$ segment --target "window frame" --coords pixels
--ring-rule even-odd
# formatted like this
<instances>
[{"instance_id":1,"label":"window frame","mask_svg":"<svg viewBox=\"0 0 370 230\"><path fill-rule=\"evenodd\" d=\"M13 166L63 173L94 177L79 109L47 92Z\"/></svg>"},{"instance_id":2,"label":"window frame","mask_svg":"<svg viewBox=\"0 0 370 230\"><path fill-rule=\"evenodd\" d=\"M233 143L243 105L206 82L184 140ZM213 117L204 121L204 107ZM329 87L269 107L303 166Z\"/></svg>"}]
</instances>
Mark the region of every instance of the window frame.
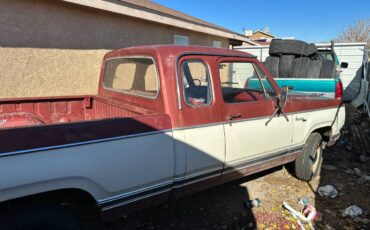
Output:
<instances>
[{"instance_id":1,"label":"window frame","mask_svg":"<svg viewBox=\"0 0 370 230\"><path fill-rule=\"evenodd\" d=\"M173 37L173 44L176 45L184 45L189 46L190 44L190 38L191 37L182 35L174 34ZM187 44L180 44L176 43L176 37L179 38L185 38L187 40Z\"/></svg>"},{"instance_id":2,"label":"window frame","mask_svg":"<svg viewBox=\"0 0 370 230\"><path fill-rule=\"evenodd\" d=\"M222 90L222 83L220 78L220 86L223 103L228 104L232 104L249 103L253 103L262 101L271 100L274 98L279 97L277 96L274 97L269 95L265 89L265 86L263 85L261 77L259 71L256 70L256 68L259 68L260 71L264 73L263 71L257 63L253 61L247 60L231 60L225 59L227 60L221 60L217 62L217 66L219 67L221 63L250 63L252 66L257 75L259 83L260 83L264 94L264 100L245 101L235 102L226 102L223 95ZM277 95L279 94L276 90L272 83L271 85L271 83L270 80L266 74L266 79L272 87ZM219 77L221 77L220 73L220 69L218 67L218 73Z\"/></svg>"},{"instance_id":3,"label":"window frame","mask_svg":"<svg viewBox=\"0 0 370 230\"><path fill-rule=\"evenodd\" d=\"M189 58L191 59L185 59L180 61L182 62L179 62L180 72L180 76L179 74L180 80L182 87L182 97L184 102L187 106L192 108L209 107L213 104L214 100L214 89L213 82L210 70L208 63L204 60L200 58L193 58L195 59ZM208 75L209 79L208 86L210 87L211 93L211 100L206 104L195 105L193 104L189 104L186 98L185 91L185 86L183 80L182 71L182 67L184 63L188 62L198 62L203 64L206 69L206 74Z\"/></svg>"},{"instance_id":4,"label":"window frame","mask_svg":"<svg viewBox=\"0 0 370 230\"><path fill-rule=\"evenodd\" d=\"M103 89L110 91L121 93L131 96L135 96L137 97L149 99L153 100L157 99L160 93L160 81L157 63L155 59L151 56L118 56L120 57L115 57L106 59L104 62L104 71L102 80L101 84L102 84ZM157 91L156 95L152 97L150 96L145 95L136 93L134 93L124 90L118 90L111 88L105 86L104 81L104 80L106 76L107 67L107 63L112 60L123 59L131 59L129 58L146 59L151 59L154 65L155 75L156 79Z\"/></svg>"},{"instance_id":5,"label":"window frame","mask_svg":"<svg viewBox=\"0 0 370 230\"><path fill-rule=\"evenodd\" d=\"M213 40L212 45L213 48L224 48L222 46L222 42L218 40ZM215 46L215 43L219 44L221 46Z\"/></svg>"}]
</instances>

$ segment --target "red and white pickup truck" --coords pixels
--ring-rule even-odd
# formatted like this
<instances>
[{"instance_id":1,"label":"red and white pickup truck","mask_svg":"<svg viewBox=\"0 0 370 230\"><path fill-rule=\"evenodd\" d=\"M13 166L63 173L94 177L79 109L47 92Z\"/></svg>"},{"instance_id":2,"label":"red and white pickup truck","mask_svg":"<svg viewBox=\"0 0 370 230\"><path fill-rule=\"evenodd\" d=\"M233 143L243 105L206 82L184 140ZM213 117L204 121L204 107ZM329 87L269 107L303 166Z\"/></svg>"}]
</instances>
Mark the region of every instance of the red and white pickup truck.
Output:
<instances>
[{"instance_id":1,"label":"red and white pickup truck","mask_svg":"<svg viewBox=\"0 0 370 230\"><path fill-rule=\"evenodd\" d=\"M94 205L104 218L120 211L125 212L147 207L263 170L292 162L297 178L308 181L319 172L322 156L322 147L326 144L333 144L339 136L346 115L341 100L302 94L289 94L286 88L280 89L263 65L250 54L231 50L202 47L165 45L127 48L110 52L105 55L102 66L98 95L34 98L0 99L0 190L1 224L10 228L22 226L28 229L42 227L57 229L78 229L78 223L68 209L71 202L74 208L84 202Z\"/></svg>"}]
</instances>

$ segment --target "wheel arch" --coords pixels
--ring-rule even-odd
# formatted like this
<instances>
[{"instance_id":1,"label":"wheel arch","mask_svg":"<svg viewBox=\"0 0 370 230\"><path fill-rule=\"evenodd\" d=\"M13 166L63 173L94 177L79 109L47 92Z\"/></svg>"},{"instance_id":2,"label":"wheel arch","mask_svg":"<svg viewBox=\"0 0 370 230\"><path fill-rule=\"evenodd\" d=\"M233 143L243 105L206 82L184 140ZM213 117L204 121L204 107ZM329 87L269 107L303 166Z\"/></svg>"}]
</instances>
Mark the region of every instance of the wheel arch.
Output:
<instances>
[{"instance_id":1,"label":"wheel arch","mask_svg":"<svg viewBox=\"0 0 370 230\"><path fill-rule=\"evenodd\" d=\"M60 189L47 191L15 198L5 201L1 202L0 205L10 205L29 203L51 203L55 204L74 203L87 203L93 206L99 207L93 195L86 191L82 189L78 188L63 188L65 189Z\"/></svg>"},{"instance_id":2,"label":"wheel arch","mask_svg":"<svg viewBox=\"0 0 370 230\"><path fill-rule=\"evenodd\" d=\"M309 135L313 133L319 133L321 136L324 142L328 142L330 137L329 136L332 130L331 126L322 126L324 127L317 128L311 131Z\"/></svg>"}]
</instances>

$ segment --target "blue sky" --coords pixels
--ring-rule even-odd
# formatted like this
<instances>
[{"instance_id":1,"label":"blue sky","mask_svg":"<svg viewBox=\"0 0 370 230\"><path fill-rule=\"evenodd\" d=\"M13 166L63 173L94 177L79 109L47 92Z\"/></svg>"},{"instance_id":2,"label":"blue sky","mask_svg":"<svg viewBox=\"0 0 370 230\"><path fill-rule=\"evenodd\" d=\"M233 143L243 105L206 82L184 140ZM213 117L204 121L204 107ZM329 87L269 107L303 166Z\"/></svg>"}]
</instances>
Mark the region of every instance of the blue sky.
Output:
<instances>
[{"instance_id":1,"label":"blue sky","mask_svg":"<svg viewBox=\"0 0 370 230\"><path fill-rule=\"evenodd\" d=\"M352 0L348 1L342 0L309 0L305 1L293 0L272 0L258 1L236 0L231 1L211 0L153 0L156 2L165 6L178 10L196 17L216 24L237 32L242 33L243 28L257 30L269 27L272 34L283 37L293 36L297 39L301 39L311 42L316 42L329 41L334 38L345 28L354 23L357 19L364 18L370 18L370 4L369 0Z\"/></svg>"}]
</instances>

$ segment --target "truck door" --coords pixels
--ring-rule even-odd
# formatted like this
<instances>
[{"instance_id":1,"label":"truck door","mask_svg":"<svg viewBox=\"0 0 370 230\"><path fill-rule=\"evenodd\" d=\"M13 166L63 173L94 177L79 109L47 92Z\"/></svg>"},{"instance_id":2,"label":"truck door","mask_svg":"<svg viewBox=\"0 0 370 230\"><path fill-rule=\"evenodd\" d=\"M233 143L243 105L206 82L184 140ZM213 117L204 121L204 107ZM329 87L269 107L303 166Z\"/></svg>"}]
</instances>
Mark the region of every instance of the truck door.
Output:
<instances>
[{"instance_id":1,"label":"truck door","mask_svg":"<svg viewBox=\"0 0 370 230\"><path fill-rule=\"evenodd\" d=\"M223 58L218 61L219 70L220 88L222 99L222 114L224 125L226 144L225 172L238 170L246 167L256 160L261 160L270 158L280 154L285 154L289 149L292 143L293 129L293 123L290 115L288 121L282 116L278 116L274 118L266 125L269 118L274 113L277 95L276 91L268 78L260 68L254 59L237 59Z\"/></svg>"},{"instance_id":2,"label":"truck door","mask_svg":"<svg viewBox=\"0 0 370 230\"><path fill-rule=\"evenodd\" d=\"M194 55L181 58L178 63L178 71L179 97L181 100L181 108L178 112L179 127L174 130L174 134L176 153L176 161L175 165L180 166L181 162L185 162L183 177L179 176L179 169L175 170L178 178L174 179L179 181L186 186L182 189L182 193L186 193L186 191L193 191L209 186L213 183L218 183L223 167L225 156L225 148L224 133L220 108L216 101L214 93L214 83L212 79L212 73L209 66L213 57L201 56L192 56ZM196 188L193 186L186 185L197 185Z\"/></svg>"}]
</instances>

